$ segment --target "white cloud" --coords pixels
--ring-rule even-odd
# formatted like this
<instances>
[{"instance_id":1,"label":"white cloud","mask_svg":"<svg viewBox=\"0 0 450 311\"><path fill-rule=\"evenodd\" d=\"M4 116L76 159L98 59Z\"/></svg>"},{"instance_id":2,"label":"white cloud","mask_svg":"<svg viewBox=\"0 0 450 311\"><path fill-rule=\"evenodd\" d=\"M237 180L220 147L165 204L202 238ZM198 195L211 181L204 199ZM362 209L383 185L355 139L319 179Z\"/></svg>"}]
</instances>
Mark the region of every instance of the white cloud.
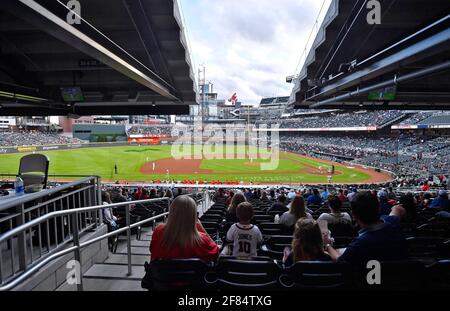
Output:
<instances>
[{"instance_id":1,"label":"white cloud","mask_svg":"<svg viewBox=\"0 0 450 311\"><path fill-rule=\"evenodd\" d=\"M205 63L207 80L215 83L215 89L221 98L227 98L236 91L239 99L246 103L258 103L263 96L290 95L292 86L285 83L285 77L294 73L300 56L310 32L313 26L322 1L314 0L200 0L196 2L198 9L194 16L186 15L191 41L192 52L197 64ZM192 0L183 0L183 8L193 4Z\"/></svg>"}]
</instances>

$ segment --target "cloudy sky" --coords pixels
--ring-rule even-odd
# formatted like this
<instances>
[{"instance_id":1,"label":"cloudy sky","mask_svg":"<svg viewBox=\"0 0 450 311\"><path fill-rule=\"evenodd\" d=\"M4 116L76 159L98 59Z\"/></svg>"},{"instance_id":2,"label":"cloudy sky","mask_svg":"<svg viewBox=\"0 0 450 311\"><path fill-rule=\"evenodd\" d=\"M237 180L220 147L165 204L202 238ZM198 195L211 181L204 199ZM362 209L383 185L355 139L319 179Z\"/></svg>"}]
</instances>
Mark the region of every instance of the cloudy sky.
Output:
<instances>
[{"instance_id":1,"label":"cloudy sky","mask_svg":"<svg viewBox=\"0 0 450 311\"><path fill-rule=\"evenodd\" d=\"M219 98L227 99L236 91L240 102L253 104L259 103L262 97L290 95L292 85L285 83L285 77L294 74L303 49L313 26L323 0L180 0L191 45L192 58L196 66L202 64L206 65L206 79L215 84L215 91L219 93Z\"/></svg>"}]
</instances>

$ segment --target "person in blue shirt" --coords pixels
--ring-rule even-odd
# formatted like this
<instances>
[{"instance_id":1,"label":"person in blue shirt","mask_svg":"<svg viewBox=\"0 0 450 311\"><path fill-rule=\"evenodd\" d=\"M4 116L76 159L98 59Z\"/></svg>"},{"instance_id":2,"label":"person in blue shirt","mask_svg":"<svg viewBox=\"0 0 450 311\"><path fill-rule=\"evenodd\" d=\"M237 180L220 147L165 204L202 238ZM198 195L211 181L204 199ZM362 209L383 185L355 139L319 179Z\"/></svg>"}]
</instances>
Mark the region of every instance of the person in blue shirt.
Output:
<instances>
[{"instance_id":1,"label":"person in blue shirt","mask_svg":"<svg viewBox=\"0 0 450 311\"><path fill-rule=\"evenodd\" d=\"M392 205L388 202L388 194L386 191L382 190L380 191L379 191L377 195L379 200L380 208L380 216L387 215L389 215L391 212Z\"/></svg>"},{"instance_id":2,"label":"person in blue shirt","mask_svg":"<svg viewBox=\"0 0 450 311\"><path fill-rule=\"evenodd\" d=\"M322 203L322 199L320 195L318 189L313 189L313 194L308 197L307 202L308 205L320 205Z\"/></svg>"},{"instance_id":3,"label":"person in blue shirt","mask_svg":"<svg viewBox=\"0 0 450 311\"><path fill-rule=\"evenodd\" d=\"M437 198L433 199L429 207L430 208L440 208L447 211L450 211L450 202L449 200L447 191L443 190L441 190L439 191L439 195Z\"/></svg>"},{"instance_id":4,"label":"person in blue shirt","mask_svg":"<svg viewBox=\"0 0 450 311\"><path fill-rule=\"evenodd\" d=\"M334 261L342 261L357 265L363 264L364 265L371 260L386 261L394 261L407 259L407 246L406 241L400 229L400 218L396 216L386 216L381 220L379 217L379 203L376 197L367 192L358 192L355 196L351 204L353 218L361 228L358 235L348 246L342 254L333 248L328 237L324 237L325 250L328 252Z\"/></svg>"},{"instance_id":5,"label":"person in blue shirt","mask_svg":"<svg viewBox=\"0 0 450 311\"><path fill-rule=\"evenodd\" d=\"M278 211L282 213L283 213L289 210L289 208L287 208L286 203L287 198L283 195L280 195L277 200L268 210L268 212L275 211L273 212Z\"/></svg>"},{"instance_id":6,"label":"person in blue shirt","mask_svg":"<svg viewBox=\"0 0 450 311\"><path fill-rule=\"evenodd\" d=\"M325 188L323 192L321 194L321 198L323 201L327 201L329 196L329 193L327 188Z\"/></svg>"}]
</instances>

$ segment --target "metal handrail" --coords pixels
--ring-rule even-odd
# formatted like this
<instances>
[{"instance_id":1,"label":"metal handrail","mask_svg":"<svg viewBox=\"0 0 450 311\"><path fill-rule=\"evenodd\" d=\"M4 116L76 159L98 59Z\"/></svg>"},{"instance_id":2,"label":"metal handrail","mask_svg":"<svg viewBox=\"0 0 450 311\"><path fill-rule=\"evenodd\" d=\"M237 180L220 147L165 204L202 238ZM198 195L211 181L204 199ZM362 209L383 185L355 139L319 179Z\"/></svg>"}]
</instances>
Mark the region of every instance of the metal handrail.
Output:
<instances>
[{"instance_id":1,"label":"metal handrail","mask_svg":"<svg viewBox=\"0 0 450 311\"><path fill-rule=\"evenodd\" d=\"M105 205L99 205L90 207L71 209L51 212L40 217L32 220L20 226L10 230L0 236L0 244L6 240L11 237L19 234L26 230L36 226L45 221L51 218L59 216L65 216L85 212L101 210L105 208L113 208L125 206L133 204L137 204L152 203L152 202L168 200L168 198L156 198L158 199L153 199L134 201L130 201L124 202Z\"/></svg>"},{"instance_id":2,"label":"metal handrail","mask_svg":"<svg viewBox=\"0 0 450 311\"><path fill-rule=\"evenodd\" d=\"M0 208L0 212L8 209L12 207L26 203L40 198L44 195L51 195L62 191L78 185L82 183L91 182L89 181L95 180L95 181L99 180L99 176L90 176L79 180L62 185L61 186L45 190L27 195L24 197L17 197L16 199L6 203L2 204Z\"/></svg>"},{"instance_id":3,"label":"metal handrail","mask_svg":"<svg viewBox=\"0 0 450 311\"><path fill-rule=\"evenodd\" d=\"M131 255L131 230L151 222L155 222L157 219L164 218L169 214L168 212L131 224L130 223L130 205L167 201L170 199L166 197L163 198L151 199L135 201L130 201L105 205L101 205L67 210L57 211L46 214L9 231L0 236L0 244L17 235L22 234L28 230L50 219L62 216L71 216L73 231L73 241L74 245L68 248L52 254L34 265L30 267L21 274L0 287L0 291L10 290L38 271L48 263L69 253L74 252L75 259L81 264L81 249L100 241L119 234L125 232L127 233L128 276L132 274ZM105 208L116 208L119 207L126 207L126 226L82 243L79 242L78 221L77 217L79 213L102 210ZM202 197L202 209L204 210L204 203L209 192L205 191ZM82 274L80 284L77 284L77 290L83 290Z\"/></svg>"}]
</instances>

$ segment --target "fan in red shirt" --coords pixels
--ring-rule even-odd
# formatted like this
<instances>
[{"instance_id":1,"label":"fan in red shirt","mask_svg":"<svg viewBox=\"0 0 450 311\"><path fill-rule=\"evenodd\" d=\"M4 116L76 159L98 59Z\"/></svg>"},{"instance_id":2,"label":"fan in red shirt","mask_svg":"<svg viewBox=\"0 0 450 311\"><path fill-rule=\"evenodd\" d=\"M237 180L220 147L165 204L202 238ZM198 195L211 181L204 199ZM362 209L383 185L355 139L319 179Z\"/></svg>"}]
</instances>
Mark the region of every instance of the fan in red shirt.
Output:
<instances>
[{"instance_id":1,"label":"fan in red shirt","mask_svg":"<svg viewBox=\"0 0 450 311\"><path fill-rule=\"evenodd\" d=\"M175 259L198 258L206 262L214 261L218 258L219 252L219 248L206 232L198 220L197 215L197 207L195 201L190 197L183 195L176 198L172 203L169 209L169 215L167 223L159 225L153 233L150 247L151 259Z\"/></svg>"}]
</instances>

